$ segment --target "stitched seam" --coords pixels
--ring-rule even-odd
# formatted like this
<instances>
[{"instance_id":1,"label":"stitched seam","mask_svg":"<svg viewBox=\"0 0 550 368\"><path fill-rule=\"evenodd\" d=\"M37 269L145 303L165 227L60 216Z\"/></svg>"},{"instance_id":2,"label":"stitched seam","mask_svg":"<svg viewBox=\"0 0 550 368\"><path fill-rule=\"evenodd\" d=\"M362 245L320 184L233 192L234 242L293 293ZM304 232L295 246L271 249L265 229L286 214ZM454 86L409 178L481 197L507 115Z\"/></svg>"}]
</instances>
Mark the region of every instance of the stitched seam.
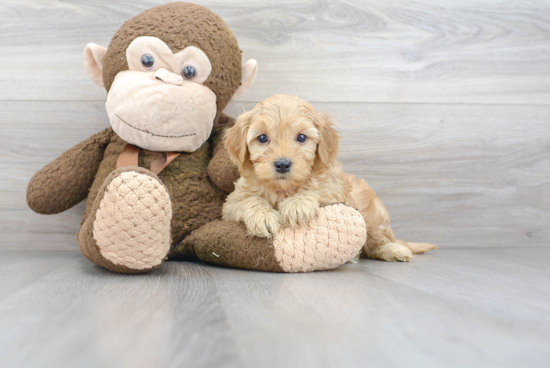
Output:
<instances>
[{"instance_id":1,"label":"stitched seam","mask_svg":"<svg viewBox=\"0 0 550 368\"><path fill-rule=\"evenodd\" d=\"M121 120L124 123L132 128L137 130L151 135L154 136L169 138L178 138L185 137L194 136L197 134L195 133L177 136L173 136L163 135L152 133L142 129L136 127L128 123L117 115L115 113L115 116Z\"/></svg>"}]
</instances>

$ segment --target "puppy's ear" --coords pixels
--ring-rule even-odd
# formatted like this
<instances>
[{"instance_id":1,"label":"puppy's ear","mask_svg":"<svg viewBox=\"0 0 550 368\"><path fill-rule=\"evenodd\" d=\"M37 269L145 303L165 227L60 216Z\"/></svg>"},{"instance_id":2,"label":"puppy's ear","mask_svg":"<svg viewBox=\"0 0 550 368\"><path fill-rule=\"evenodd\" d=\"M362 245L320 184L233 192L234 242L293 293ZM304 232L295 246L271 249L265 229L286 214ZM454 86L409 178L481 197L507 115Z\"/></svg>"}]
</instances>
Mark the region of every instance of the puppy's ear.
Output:
<instances>
[{"instance_id":1,"label":"puppy's ear","mask_svg":"<svg viewBox=\"0 0 550 368\"><path fill-rule=\"evenodd\" d=\"M253 117L253 112L249 111L239 116L234 125L234 126L227 130L225 136L225 146L230 158L234 164L238 166L241 176L252 168L252 162L250 161L247 143L247 133Z\"/></svg>"},{"instance_id":2,"label":"puppy's ear","mask_svg":"<svg viewBox=\"0 0 550 368\"><path fill-rule=\"evenodd\" d=\"M323 113L319 113L314 122L319 132L319 143L317 147L317 154L318 160L326 167L330 167L336 165L339 148L339 143L340 137L338 133L334 128L332 118L327 114Z\"/></svg>"}]
</instances>

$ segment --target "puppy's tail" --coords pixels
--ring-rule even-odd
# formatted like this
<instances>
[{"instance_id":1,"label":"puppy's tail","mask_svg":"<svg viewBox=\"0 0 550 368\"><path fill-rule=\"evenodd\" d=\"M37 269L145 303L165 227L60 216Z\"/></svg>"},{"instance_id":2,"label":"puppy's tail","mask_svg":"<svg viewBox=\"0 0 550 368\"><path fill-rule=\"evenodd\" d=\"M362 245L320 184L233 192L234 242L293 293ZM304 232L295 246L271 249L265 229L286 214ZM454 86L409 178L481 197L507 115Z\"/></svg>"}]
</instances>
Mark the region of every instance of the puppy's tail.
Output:
<instances>
[{"instance_id":1,"label":"puppy's tail","mask_svg":"<svg viewBox=\"0 0 550 368\"><path fill-rule=\"evenodd\" d=\"M406 246L410 249L413 254L421 254L426 252L430 250L439 249L436 245L428 243L421 243L407 242L399 240L396 241L396 242Z\"/></svg>"}]
</instances>

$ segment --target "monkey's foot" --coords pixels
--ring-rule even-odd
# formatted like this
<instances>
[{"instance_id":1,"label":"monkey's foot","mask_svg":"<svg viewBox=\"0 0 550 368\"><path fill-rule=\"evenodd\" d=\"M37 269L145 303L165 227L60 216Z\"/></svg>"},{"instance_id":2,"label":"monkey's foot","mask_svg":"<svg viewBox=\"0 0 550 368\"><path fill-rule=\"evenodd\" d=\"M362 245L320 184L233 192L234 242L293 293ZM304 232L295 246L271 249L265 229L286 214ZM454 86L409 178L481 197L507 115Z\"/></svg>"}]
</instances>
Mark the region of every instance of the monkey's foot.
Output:
<instances>
[{"instance_id":1,"label":"monkey's foot","mask_svg":"<svg viewBox=\"0 0 550 368\"><path fill-rule=\"evenodd\" d=\"M365 221L359 212L348 206L341 204L327 206L319 209L317 217L305 225L294 227L287 226L277 233L273 240L273 245L275 249L275 256L285 272L303 272L332 269L346 263L357 255L366 241L367 235Z\"/></svg>"},{"instance_id":2,"label":"monkey's foot","mask_svg":"<svg viewBox=\"0 0 550 368\"><path fill-rule=\"evenodd\" d=\"M82 252L93 262L110 270L123 273L136 273L145 272L157 267L165 260L171 244L170 222L172 215L171 200L167 190L157 177L148 170L136 167L125 167L113 171L107 178L99 191L90 215L83 225L78 235L78 239Z\"/></svg>"},{"instance_id":3,"label":"monkey's foot","mask_svg":"<svg viewBox=\"0 0 550 368\"><path fill-rule=\"evenodd\" d=\"M338 267L356 256L366 242L367 235L365 221L358 211L350 207L340 204L324 207L319 209L317 217L307 224L296 227L287 226L283 228L271 239L262 238L249 235L244 224L227 221L215 221L207 224L195 231L174 249L174 257L179 254L186 255L193 251L199 259L206 262L233 267L275 272L306 272L331 269Z\"/></svg>"}]
</instances>

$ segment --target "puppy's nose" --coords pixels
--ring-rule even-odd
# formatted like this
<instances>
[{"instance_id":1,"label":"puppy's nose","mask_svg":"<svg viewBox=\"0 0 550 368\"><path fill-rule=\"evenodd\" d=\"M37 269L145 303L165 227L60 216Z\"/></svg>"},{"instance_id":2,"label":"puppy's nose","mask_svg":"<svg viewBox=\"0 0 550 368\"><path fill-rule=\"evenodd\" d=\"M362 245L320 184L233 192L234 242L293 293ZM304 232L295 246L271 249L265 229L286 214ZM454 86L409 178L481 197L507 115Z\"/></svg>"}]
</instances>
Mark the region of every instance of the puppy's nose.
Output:
<instances>
[{"instance_id":1,"label":"puppy's nose","mask_svg":"<svg viewBox=\"0 0 550 368\"><path fill-rule=\"evenodd\" d=\"M292 164L292 162L288 159L278 159L278 160L274 162L275 170L280 173L285 173L289 171Z\"/></svg>"}]
</instances>

